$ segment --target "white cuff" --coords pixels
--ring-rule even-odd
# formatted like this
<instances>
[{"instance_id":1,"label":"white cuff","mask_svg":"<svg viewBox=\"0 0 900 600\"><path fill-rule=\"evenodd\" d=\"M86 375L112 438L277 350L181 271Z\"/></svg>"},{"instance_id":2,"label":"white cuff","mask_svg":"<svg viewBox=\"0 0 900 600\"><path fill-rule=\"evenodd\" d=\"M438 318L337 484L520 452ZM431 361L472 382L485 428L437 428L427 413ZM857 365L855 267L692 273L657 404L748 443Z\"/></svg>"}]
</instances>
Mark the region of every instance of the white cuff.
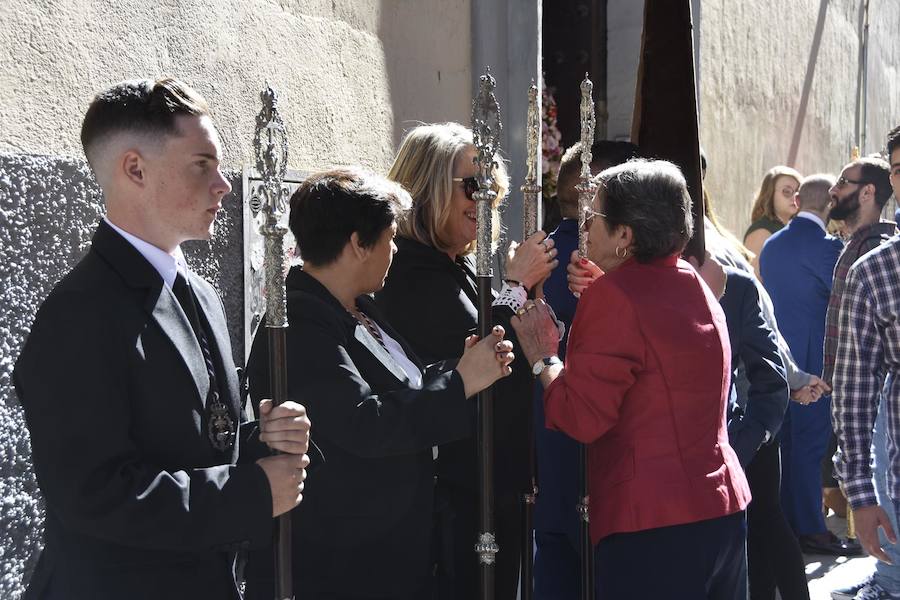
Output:
<instances>
[{"instance_id":1,"label":"white cuff","mask_svg":"<svg viewBox=\"0 0 900 600\"><path fill-rule=\"evenodd\" d=\"M492 301L492 306L509 306L514 312L520 309L524 304L527 299L527 293L522 285L511 287L508 283L504 282L498 296Z\"/></svg>"}]
</instances>

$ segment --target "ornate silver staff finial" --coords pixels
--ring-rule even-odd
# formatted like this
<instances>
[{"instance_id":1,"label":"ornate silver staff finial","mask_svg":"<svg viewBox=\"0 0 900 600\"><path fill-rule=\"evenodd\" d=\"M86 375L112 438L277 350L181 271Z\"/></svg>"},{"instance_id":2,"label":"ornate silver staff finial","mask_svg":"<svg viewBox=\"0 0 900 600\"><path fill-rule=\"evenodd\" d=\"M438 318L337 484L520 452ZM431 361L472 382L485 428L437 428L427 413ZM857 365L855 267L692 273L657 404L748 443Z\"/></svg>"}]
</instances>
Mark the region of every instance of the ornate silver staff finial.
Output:
<instances>
[{"instance_id":1,"label":"ornate silver staff finial","mask_svg":"<svg viewBox=\"0 0 900 600\"><path fill-rule=\"evenodd\" d=\"M500 118L500 108L494 93L496 83L487 66L485 74L480 77L480 86L478 94L473 101L472 121L473 141L476 151L475 163L479 169L477 177L479 189L474 195L477 207L476 274L480 276L491 276L492 234L493 228L491 208L495 198L493 171L497 164L496 159L499 149L499 141L502 125Z\"/></svg>"},{"instance_id":2,"label":"ornate silver staff finial","mask_svg":"<svg viewBox=\"0 0 900 600\"><path fill-rule=\"evenodd\" d=\"M256 168L262 178L261 197L254 197L255 206L251 206L254 212L262 211L265 218L259 232L265 237L265 283L268 327L287 327L286 298L284 287L284 276L288 262L283 249L283 239L288 229L279 223L286 208L288 190L282 185L287 169L287 136L284 124L278 109L278 97L274 89L267 84L260 95L263 106L257 117L254 141Z\"/></svg>"},{"instance_id":3,"label":"ornate silver staff finial","mask_svg":"<svg viewBox=\"0 0 900 600\"><path fill-rule=\"evenodd\" d=\"M523 195L524 206L523 215L523 238L527 238L536 232L538 227L538 195L541 191L541 187L537 180L540 169L541 156L540 147L541 118L538 106L538 89L533 78L529 91L529 100L526 124L526 163L527 171L524 184L521 188Z\"/></svg>"},{"instance_id":4,"label":"ornate silver staff finial","mask_svg":"<svg viewBox=\"0 0 900 600\"><path fill-rule=\"evenodd\" d=\"M582 256L586 256L586 246L587 236L583 229L587 210L590 205L597 186L593 183L590 167L592 160L591 148L594 141L595 120L594 105L592 97L593 84L586 73L585 78L580 85L581 93L580 114L581 136L581 164L580 183L575 187L579 194L579 252Z\"/></svg>"}]
</instances>

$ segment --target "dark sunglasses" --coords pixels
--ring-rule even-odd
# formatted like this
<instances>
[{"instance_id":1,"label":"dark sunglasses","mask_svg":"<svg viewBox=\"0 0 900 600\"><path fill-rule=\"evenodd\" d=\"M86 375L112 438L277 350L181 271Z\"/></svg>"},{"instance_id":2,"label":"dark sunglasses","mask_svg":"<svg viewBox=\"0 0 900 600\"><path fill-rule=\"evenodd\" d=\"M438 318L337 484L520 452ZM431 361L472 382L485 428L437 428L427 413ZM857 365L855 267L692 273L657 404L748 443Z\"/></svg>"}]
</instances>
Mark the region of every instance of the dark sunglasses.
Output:
<instances>
[{"instance_id":1,"label":"dark sunglasses","mask_svg":"<svg viewBox=\"0 0 900 600\"><path fill-rule=\"evenodd\" d=\"M463 182L464 193L469 200L473 200L474 193L479 190L479 185L476 176L462 177L455 177L451 179L454 182Z\"/></svg>"}]
</instances>

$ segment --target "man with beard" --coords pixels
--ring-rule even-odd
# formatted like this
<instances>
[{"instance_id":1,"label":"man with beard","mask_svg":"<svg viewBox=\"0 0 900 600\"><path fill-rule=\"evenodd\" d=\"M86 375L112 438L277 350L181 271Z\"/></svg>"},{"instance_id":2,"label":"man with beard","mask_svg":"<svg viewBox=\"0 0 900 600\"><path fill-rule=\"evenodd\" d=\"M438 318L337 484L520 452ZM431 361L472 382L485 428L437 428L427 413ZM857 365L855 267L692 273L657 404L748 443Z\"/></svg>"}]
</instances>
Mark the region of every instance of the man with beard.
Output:
<instances>
[{"instance_id":1,"label":"man with beard","mask_svg":"<svg viewBox=\"0 0 900 600\"><path fill-rule=\"evenodd\" d=\"M881 245L897 232L894 222L881 220L881 211L892 194L889 164L879 158L862 158L853 161L844 167L840 177L830 191L833 203L829 218L844 221L849 235L849 240L836 263L826 319L823 380L831 387L834 373L839 333L839 315L849 269L860 257ZM838 600L844 600L856 597L869 598L900 598L900 550L892 544L884 544L885 551L893 561L893 565L878 561L873 574L856 585L834 591L831 596ZM875 487L879 505L886 503L890 508L890 500L886 494L887 445L884 411L880 410L876 419L872 445L875 453ZM827 495L831 487L838 494L837 483L833 478L830 458L837 446L837 438L832 434L832 446L823 465L823 486ZM886 512L891 516L894 512L889 508ZM896 528L896 520L892 519L892 525Z\"/></svg>"}]
</instances>

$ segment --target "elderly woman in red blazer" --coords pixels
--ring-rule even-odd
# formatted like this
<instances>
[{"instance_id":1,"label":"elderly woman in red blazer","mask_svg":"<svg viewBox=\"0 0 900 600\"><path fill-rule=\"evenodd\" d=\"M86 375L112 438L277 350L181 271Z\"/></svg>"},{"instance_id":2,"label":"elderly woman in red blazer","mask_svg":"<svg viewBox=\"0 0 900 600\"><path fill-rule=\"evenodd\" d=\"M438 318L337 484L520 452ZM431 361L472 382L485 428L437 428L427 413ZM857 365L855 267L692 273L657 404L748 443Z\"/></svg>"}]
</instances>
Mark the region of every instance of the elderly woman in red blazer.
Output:
<instances>
[{"instance_id":1,"label":"elderly woman in red blazer","mask_svg":"<svg viewBox=\"0 0 900 600\"><path fill-rule=\"evenodd\" d=\"M631 161L598 174L599 189L586 216L587 258L573 254L569 269L571 290L581 294L568 343L564 367L556 357L559 333L542 300L527 304L513 320L524 353L543 383L547 427L558 429L589 446L590 523L596 558L598 595L605 598L745 599L747 593L744 512L750 498L747 480L727 439L726 404L730 372L730 349L725 318L716 297L691 266L679 257L692 232L691 201L679 168L665 161Z\"/></svg>"}]
</instances>

